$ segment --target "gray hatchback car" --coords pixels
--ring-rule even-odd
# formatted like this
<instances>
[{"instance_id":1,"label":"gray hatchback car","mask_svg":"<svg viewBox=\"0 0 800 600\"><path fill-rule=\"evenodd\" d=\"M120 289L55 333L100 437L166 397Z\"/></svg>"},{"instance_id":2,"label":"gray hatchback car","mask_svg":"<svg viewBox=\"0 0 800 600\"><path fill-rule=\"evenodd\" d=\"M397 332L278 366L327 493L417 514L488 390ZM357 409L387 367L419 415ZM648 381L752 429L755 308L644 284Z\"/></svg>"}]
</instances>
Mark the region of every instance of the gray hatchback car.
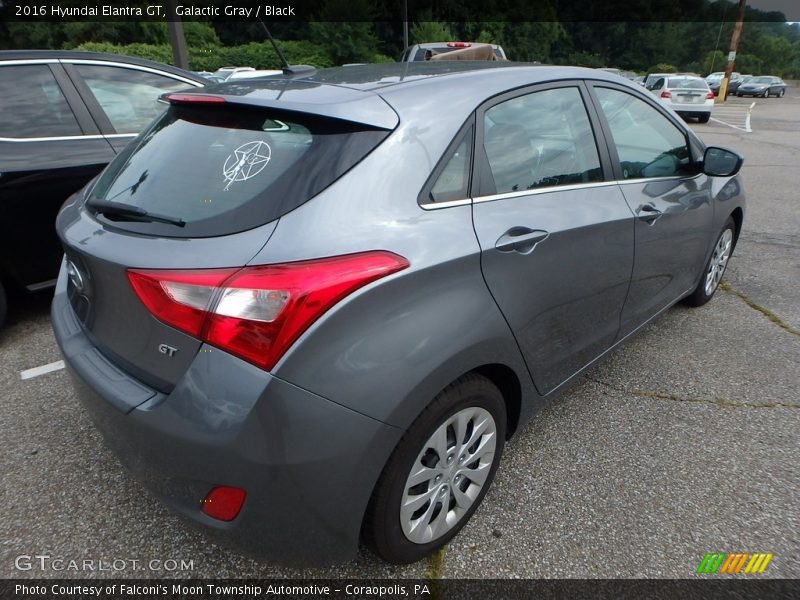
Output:
<instances>
[{"instance_id":1,"label":"gray hatchback car","mask_svg":"<svg viewBox=\"0 0 800 600\"><path fill-rule=\"evenodd\" d=\"M535 411L613 348L682 298L694 306L707 302L717 289L743 224L744 197L738 176L740 156L705 144L642 87L598 70L499 63L453 63L358 66L219 85L163 96L169 107L97 179L65 203L56 223L66 253L52 307L53 328L79 395L109 443L129 469L172 508L231 544L277 562L327 563L351 559L362 541L392 563L415 561L444 545L465 525L490 486L505 443Z\"/></svg>"}]
</instances>

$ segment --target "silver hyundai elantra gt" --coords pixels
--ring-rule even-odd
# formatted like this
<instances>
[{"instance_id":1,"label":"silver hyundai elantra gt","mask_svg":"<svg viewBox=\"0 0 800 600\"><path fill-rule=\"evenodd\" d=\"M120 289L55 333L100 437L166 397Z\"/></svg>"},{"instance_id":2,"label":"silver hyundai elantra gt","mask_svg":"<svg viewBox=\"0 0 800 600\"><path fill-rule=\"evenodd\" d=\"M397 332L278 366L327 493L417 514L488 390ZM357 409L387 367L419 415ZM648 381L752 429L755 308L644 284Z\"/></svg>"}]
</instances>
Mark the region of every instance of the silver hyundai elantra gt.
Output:
<instances>
[{"instance_id":1,"label":"silver hyundai elantra gt","mask_svg":"<svg viewBox=\"0 0 800 600\"><path fill-rule=\"evenodd\" d=\"M711 300L734 249L745 215L738 154L705 146L678 118L641 87L596 70L503 63L456 63L357 66L224 84L163 96L167 109L94 181L64 204L56 226L66 252L52 308L53 328L80 398L123 463L167 504L224 541L271 560L309 564L345 561L355 555L360 540L391 562L415 562L449 541L470 518L491 484L505 443L534 412L615 346L681 299L695 306Z\"/></svg>"}]
</instances>

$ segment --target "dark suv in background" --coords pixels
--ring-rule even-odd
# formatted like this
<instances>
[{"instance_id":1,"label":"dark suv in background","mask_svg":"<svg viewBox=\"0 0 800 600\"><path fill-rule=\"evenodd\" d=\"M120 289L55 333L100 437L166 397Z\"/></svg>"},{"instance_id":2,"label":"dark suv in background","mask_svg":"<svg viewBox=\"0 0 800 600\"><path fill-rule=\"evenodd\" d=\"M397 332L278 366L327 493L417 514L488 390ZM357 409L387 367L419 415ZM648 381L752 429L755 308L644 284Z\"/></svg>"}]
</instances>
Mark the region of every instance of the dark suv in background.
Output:
<instances>
[{"instance_id":1,"label":"dark suv in background","mask_svg":"<svg viewBox=\"0 0 800 600\"><path fill-rule=\"evenodd\" d=\"M54 230L55 216L66 198L91 180L132 139L165 108L156 100L163 92L207 84L203 78L187 71L145 60L99 53L55 51L0 51L0 89L4 90L0 114L0 326L6 314L6 289L12 287L33 291L53 286L63 253Z\"/></svg>"}]
</instances>

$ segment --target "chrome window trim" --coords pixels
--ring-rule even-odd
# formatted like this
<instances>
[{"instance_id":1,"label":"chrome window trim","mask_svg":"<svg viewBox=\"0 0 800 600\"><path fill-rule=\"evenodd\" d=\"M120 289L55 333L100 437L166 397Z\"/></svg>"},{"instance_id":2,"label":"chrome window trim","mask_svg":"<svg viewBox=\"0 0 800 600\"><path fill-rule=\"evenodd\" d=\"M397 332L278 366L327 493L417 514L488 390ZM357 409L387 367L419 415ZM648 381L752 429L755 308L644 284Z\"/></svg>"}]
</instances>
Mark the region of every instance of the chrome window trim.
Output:
<instances>
[{"instance_id":1,"label":"chrome window trim","mask_svg":"<svg viewBox=\"0 0 800 600\"><path fill-rule=\"evenodd\" d=\"M10 142L14 143L37 142L66 141L84 139L100 139L134 137L138 136L138 133L128 133L126 134L96 134L65 136L54 136L27 138L18 138L0 137L0 142Z\"/></svg>"},{"instance_id":2,"label":"chrome window trim","mask_svg":"<svg viewBox=\"0 0 800 600\"><path fill-rule=\"evenodd\" d=\"M640 178L624 180L617 180L566 185L541 188L475 197L474 199L467 199L436 203L428 203L419 205L422 209L431 210L461 206L473 203L481 203L494 201L562 191L570 191L630 184L639 184L668 181L693 180L700 177L703 173L699 173L693 176L672 176L648 178Z\"/></svg>"},{"instance_id":3,"label":"chrome window trim","mask_svg":"<svg viewBox=\"0 0 800 600\"><path fill-rule=\"evenodd\" d=\"M16 59L14 60L6 60L0 61L0 66L14 66L36 64L58 64L60 60L56 59Z\"/></svg>"},{"instance_id":4,"label":"chrome window trim","mask_svg":"<svg viewBox=\"0 0 800 600\"><path fill-rule=\"evenodd\" d=\"M509 192L478 197L473 200L476 203L488 202L498 200L514 198L533 195L539 195L545 193L551 193L557 191L570 191L582 189L587 189L612 186L620 183L616 181L603 181L601 182L595 182L565 185L561 186L557 185L546 187L527 190Z\"/></svg>"},{"instance_id":5,"label":"chrome window trim","mask_svg":"<svg viewBox=\"0 0 800 600\"><path fill-rule=\"evenodd\" d=\"M82 139L103 139L107 136L100 134L91 134L89 135L59 136L38 137L30 138L16 138L0 137L0 142L11 142L15 143L36 142L63 141Z\"/></svg>"},{"instance_id":6,"label":"chrome window trim","mask_svg":"<svg viewBox=\"0 0 800 600\"><path fill-rule=\"evenodd\" d=\"M429 203L419 204L419 206L425 210L433 210L468 205L472 203L471 199L468 198L466 199L455 200L435 203Z\"/></svg>"},{"instance_id":7,"label":"chrome window trim","mask_svg":"<svg viewBox=\"0 0 800 600\"><path fill-rule=\"evenodd\" d=\"M616 181L617 184L622 185L633 183L643 183L667 181L685 180L687 181L696 179L704 174L701 171L693 176L683 175L677 175L660 177L646 178L625 179Z\"/></svg>"},{"instance_id":8,"label":"chrome window trim","mask_svg":"<svg viewBox=\"0 0 800 600\"><path fill-rule=\"evenodd\" d=\"M176 80L184 82L195 87L202 87L202 84L190 79L164 71L144 66L133 64L101 60L83 59L59 59L60 64L69 64L76 65L80 64L94 66L106 66L130 69L142 71L160 75Z\"/></svg>"}]
</instances>

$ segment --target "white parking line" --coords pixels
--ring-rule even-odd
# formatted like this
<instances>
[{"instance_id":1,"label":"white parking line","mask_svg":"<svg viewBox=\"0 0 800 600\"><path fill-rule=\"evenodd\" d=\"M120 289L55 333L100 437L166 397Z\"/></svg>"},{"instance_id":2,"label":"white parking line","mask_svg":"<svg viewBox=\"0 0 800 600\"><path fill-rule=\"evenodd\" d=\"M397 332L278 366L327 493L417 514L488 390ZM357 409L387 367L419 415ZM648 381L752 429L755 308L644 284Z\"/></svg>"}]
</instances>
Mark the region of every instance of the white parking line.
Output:
<instances>
[{"instance_id":1,"label":"white parking line","mask_svg":"<svg viewBox=\"0 0 800 600\"><path fill-rule=\"evenodd\" d=\"M29 379L52 372L64 369L65 365L63 359L55 362L40 366L25 370L20 372L21 379L24 380Z\"/></svg>"}]
</instances>

